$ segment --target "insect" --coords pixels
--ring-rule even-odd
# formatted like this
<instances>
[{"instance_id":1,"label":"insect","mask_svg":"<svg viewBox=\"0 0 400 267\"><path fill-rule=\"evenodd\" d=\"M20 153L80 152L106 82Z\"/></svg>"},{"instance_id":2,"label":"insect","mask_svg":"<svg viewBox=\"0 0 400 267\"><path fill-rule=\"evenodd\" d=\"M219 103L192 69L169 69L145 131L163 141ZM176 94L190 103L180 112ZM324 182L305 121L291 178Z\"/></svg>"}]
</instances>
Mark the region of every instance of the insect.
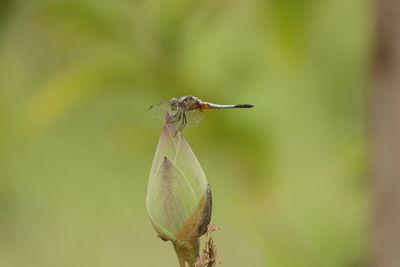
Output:
<instances>
[{"instance_id":1,"label":"insect","mask_svg":"<svg viewBox=\"0 0 400 267\"><path fill-rule=\"evenodd\" d=\"M197 98L193 96L182 96L184 97L170 99L157 104L152 105L149 107L150 113L152 117L160 119L164 119L167 112L171 118L166 123L180 123L177 132L181 131L185 128L190 127L200 122L204 117L204 110L211 109L217 109L240 108L251 108L255 106L249 104L227 105L222 105L204 102Z\"/></svg>"}]
</instances>

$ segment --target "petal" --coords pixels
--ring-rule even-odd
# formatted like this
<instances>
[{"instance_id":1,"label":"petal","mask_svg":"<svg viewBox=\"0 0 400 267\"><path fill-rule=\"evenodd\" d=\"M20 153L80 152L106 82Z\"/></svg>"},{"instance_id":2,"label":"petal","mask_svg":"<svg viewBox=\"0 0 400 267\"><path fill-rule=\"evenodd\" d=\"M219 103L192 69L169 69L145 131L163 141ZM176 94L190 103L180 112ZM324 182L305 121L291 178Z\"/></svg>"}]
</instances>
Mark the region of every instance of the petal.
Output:
<instances>
[{"instance_id":1,"label":"petal","mask_svg":"<svg viewBox=\"0 0 400 267\"><path fill-rule=\"evenodd\" d=\"M193 189L182 172L178 169L172 161L165 157L155 174L149 187L150 189L147 194L147 210L153 224L161 236L167 239L174 240L185 224L194 212L200 200L196 195Z\"/></svg>"}]
</instances>

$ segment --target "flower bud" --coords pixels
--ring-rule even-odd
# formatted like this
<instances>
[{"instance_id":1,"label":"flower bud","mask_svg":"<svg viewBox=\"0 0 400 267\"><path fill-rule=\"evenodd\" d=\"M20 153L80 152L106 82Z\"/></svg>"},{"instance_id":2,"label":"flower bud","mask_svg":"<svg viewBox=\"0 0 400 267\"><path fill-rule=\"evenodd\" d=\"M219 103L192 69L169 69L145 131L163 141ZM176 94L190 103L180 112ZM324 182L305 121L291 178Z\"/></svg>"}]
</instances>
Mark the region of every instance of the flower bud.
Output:
<instances>
[{"instance_id":1,"label":"flower bud","mask_svg":"<svg viewBox=\"0 0 400 267\"><path fill-rule=\"evenodd\" d=\"M180 132L177 132L175 123L165 123L163 127L154 158L149 179L146 202L148 215L155 230L162 239L171 241L192 240L197 238L206 232L211 216L211 208L212 204L211 193L205 174L190 147ZM168 116L165 121L168 121Z\"/></svg>"}]
</instances>

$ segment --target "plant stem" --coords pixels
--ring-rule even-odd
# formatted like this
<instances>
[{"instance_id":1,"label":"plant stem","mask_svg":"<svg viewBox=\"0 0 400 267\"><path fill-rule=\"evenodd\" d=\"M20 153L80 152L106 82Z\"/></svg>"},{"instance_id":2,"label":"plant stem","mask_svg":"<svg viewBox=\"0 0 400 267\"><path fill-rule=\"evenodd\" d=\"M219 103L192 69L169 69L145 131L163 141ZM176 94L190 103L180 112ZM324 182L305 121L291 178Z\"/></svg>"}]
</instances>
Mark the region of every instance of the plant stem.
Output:
<instances>
[{"instance_id":1,"label":"plant stem","mask_svg":"<svg viewBox=\"0 0 400 267\"><path fill-rule=\"evenodd\" d=\"M200 241L198 237L195 239L184 241L176 241L172 242L179 261L180 267L186 267L186 261L190 267L194 267L197 260L199 256Z\"/></svg>"}]
</instances>

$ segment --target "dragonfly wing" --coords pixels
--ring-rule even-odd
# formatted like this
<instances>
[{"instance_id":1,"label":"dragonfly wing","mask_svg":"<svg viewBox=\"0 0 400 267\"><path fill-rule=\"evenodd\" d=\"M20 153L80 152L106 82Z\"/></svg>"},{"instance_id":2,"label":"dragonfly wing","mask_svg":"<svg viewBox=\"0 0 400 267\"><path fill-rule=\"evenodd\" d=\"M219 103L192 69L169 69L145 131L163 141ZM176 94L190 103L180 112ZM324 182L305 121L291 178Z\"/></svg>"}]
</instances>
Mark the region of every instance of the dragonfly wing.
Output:
<instances>
[{"instance_id":1,"label":"dragonfly wing","mask_svg":"<svg viewBox=\"0 0 400 267\"><path fill-rule=\"evenodd\" d=\"M149 108L149 112L151 117L157 119L164 119L167 112L169 113L172 118L178 111L179 110L172 110L171 107L171 101L169 100L156 104L152 105Z\"/></svg>"},{"instance_id":2,"label":"dragonfly wing","mask_svg":"<svg viewBox=\"0 0 400 267\"><path fill-rule=\"evenodd\" d=\"M197 109L195 110L187 111L185 112L186 118L186 124L185 128L187 128L192 126L202 121L204 117L204 113L201 109Z\"/></svg>"}]
</instances>

